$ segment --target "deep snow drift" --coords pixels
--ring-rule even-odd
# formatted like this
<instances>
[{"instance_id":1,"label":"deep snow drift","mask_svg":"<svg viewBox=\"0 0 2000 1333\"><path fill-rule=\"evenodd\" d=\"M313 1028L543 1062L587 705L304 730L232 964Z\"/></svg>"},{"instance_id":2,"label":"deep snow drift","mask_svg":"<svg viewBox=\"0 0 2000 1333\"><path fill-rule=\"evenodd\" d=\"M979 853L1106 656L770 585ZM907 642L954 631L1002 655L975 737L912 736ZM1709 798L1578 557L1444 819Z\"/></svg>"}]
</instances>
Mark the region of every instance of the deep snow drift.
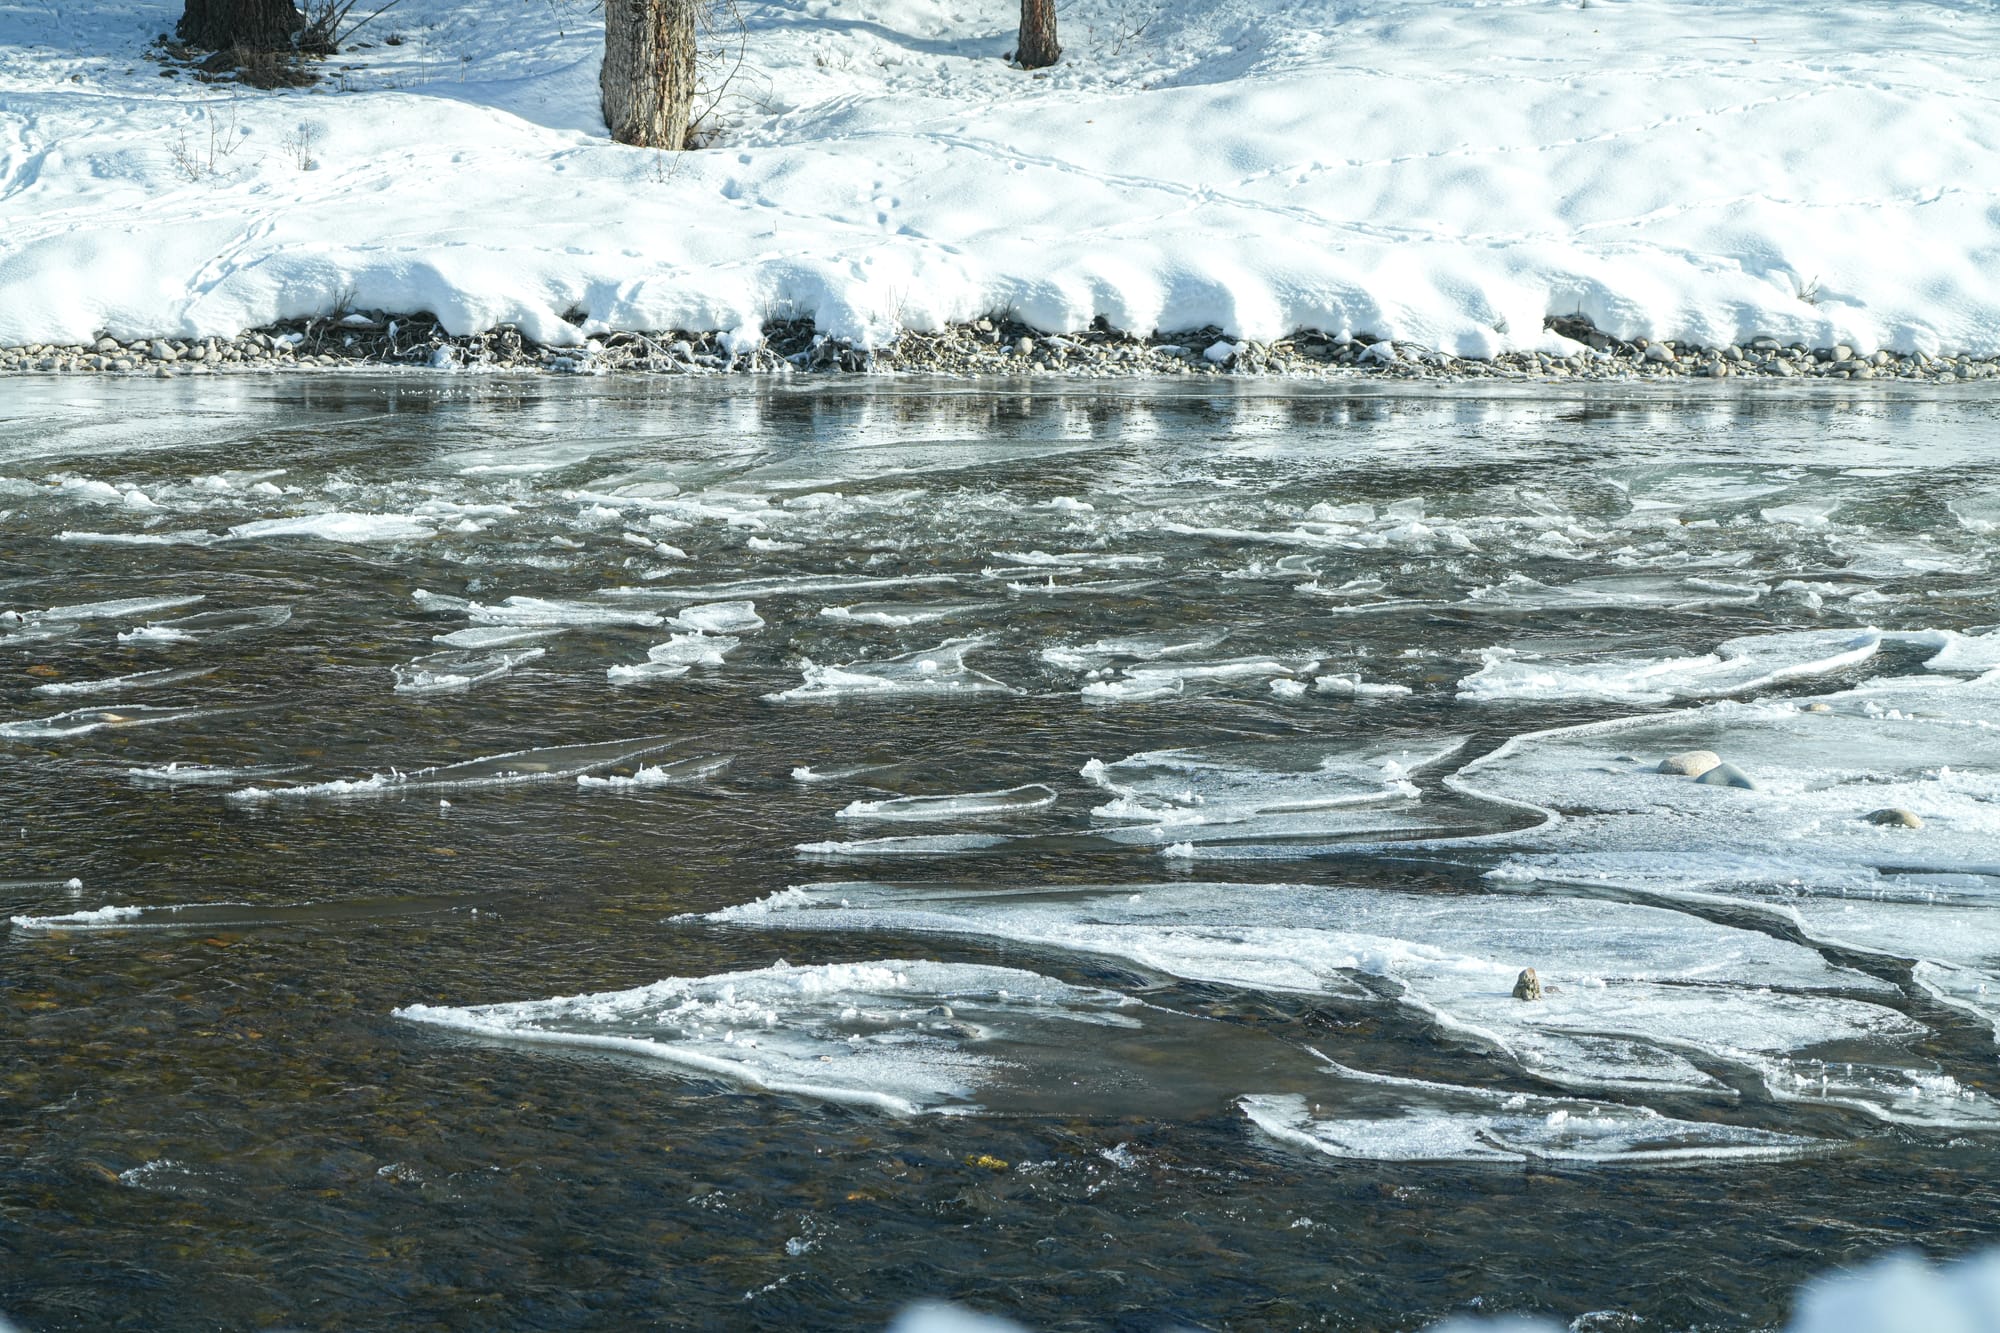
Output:
<instances>
[{"instance_id":1,"label":"deep snow drift","mask_svg":"<svg viewBox=\"0 0 2000 1333\"><path fill-rule=\"evenodd\" d=\"M1099 316L1136 333L1213 326L1265 339L1302 327L1376 335L1470 356L1558 343L1544 317L1581 314L1618 333L1722 345L1761 333L1813 345L2000 354L2000 219L1991 211L2000 110L1984 89L2000 16L1971 0L1796 5L1764 0L1075 0L1061 11L1066 60L1042 76L1007 67L1011 9L938 0L805 0L747 4L720 70L742 63L708 111L709 148L676 156L611 145L596 111L602 21L578 0L407 0L368 28L311 91L257 92L166 77L142 52L179 14L177 0L86 8L0 4L0 346L116 335L210 336L344 307L436 312L455 335L513 322L532 339L565 346L605 328L756 330L765 319L812 315L822 332L870 344L999 311L1056 331Z\"/></svg>"}]
</instances>

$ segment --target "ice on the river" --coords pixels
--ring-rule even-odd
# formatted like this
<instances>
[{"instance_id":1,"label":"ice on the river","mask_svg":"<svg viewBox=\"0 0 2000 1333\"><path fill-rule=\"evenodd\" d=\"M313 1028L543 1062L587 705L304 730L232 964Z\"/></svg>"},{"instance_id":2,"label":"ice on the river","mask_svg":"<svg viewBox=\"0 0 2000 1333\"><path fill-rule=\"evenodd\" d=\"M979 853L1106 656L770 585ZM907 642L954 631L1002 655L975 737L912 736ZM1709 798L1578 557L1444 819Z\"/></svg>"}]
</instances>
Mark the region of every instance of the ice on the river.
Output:
<instances>
[{"instance_id":1,"label":"ice on the river","mask_svg":"<svg viewBox=\"0 0 2000 1333\"><path fill-rule=\"evenodd\" d=\"M1625 703L1660 703L1678 699L1713 698L1762 690L1788 680L1837 672L1874 657L1885 637L1874 629L1836 629L1753 635L1726 640L1712 653L1680 657L1637 657L1621 654L1542 655L1528 650L1492 649L1482 654L1484 666L1458 683L1459 698L1479 702L1573 700L1601 700Z\"/></svg>"},{"instance_id":2,"label":"ice on the river","mask_svg":"<svg viewBox=\"0 0 2000 1333\"><path fill-rule=\"evenodd\" d=\"M453 764L412 770L379 772L360 779L347 779L285 787L246 787L228 793L227 800L247 803L295 799L335 799L392 797L414 792L476 788L565 780L619 766L676 745L677 737L649 736L603 742L525 749Z\"/></svg>"},{"instance_id":3,"label":"ice on the river","mask_svg":"<svg viewBox=\"0 0 2000 1333\"><path fill-rule=\"evenodd\" d=\"M257 520L233 526L226 531L229 538L246 541L293 537L308 538L343 544L362 544L429 539L437 534L435 525L409 515L332 512L291 517Z\"/></svg>"},{"instance_id":4,"label":"ice on the river","mask_svg":"<svg viewBox=\"0 0 2000 1333\"><path fill-rule=\"evenodd\" d=\"M127 777L141 784L185 785L222 785L280 777L303 771L303 764L227 765L213 765L180 761L173 761L163 765L133 767L124 771Z\"/></svg>"},{"instance_id":5,"label":"ice on the river","mask_svg":"<svg viewBox=\"0 0 2000 1333\"><path fill-rule=\"evenodd\" d=\"M798 844L794 850L804 856L839 859L864 860L905 857L918 858L958 856L992 851L1007 845L1014 840L1010 835L987 833L960 833L895 836L844 841L820 841Z\"/></svg>"},{"instance_id":6,"label":"ice on the river","mask_svg":"<svg viewBox=\"0 0 2000 1333\"><path fill-rule=\"evenodd\" d=\"M1077 671L1099 670L1121 661L1152 662L1206 651L1221 643L1227 636L1227 629L1198 633L1155 633L1107 637L1083 644L1051 646L1041 650L1041 659L1051 665Z\"/></svg>"},{"instance_id":7,"label":"ice on the river","mask_svg":"<svg viewBox=\"0 0 2000 1333\"><path fill-rule=\"evenodd\" d=\"M500 626L479 626L433 635L433 641L454 648L470 650L503 648L538 642L566 633L565 627L519 628Z\"/></svg>"},{"instance_id":8,"label":"ice on the river","mask_svg":"<svg viewBox=\"0 0 2000 1333\"><path fill-rule=\"evenodd\" d=\"M664 617L657 613L605 604L514 595L495 605L483 604L475 601L463 603L463 611L473 623L481 625L523 627L606 627L610 626L655 627L663 623Z\"/></svg>"},{"instance_id":9,"label":"ice on the river","mask_svg":"<svg viewBox=\"0 0 2000 1333\"><path fill-rule=\"evenodd\" d=\"M511 650L457 651L433 654L391 667L395 681L394 692L401 694L425 694L459 692L506 675L522 664L546 656L546 648L534 647Z\"/></svg>"},{"instance_id":10,"label":"ice on the river","mask_svg":"<svg viewBox=\"0 0 2000 1333\"><path fill-rule=\"evenodd\" d=\"M119 693L165 686L201 678L211 674L215 668L164 668L86 680L50 682L34 687L33 693L46 696L82 696Z\"/></svg>"},{"instance_id":11,"label":"ice on the river","mask_svg":"<svg viewBox=\"0 0 2000 1333\"><path fill-rule=\"evenodd\" d=\"M1827 1145L1808 1137L1719 1123L1672 1118L1646 1107L1451 1085L1365 1073L1332 1065L1327 1090L1313 1094L1251 1094L1239 1100L1240 1109L1260 1129L1281 1142L1343 1160L1415 1162L1520 1162L1528 1159L1604 1165L1696 1165L1728 1160L1788 1159L1823 1149Z\"/></svg>"},{"instance_id":12,"label":"ice on the river","mask_svg":"<svg viewBox=\"0 0 2000 1333\"><path fill-rule=\"evenodd\" d=\"M1599 609L1686 610L1754 603L1768 591L1766 585L1749 581L1696 575L1630 574L1591 576L1560 585L1550 585L1517 573L1498 584L1471 591L1466 607L1497 611L1558 612Z\"/></svg>"},{"instance_id":13,"label":"ice on the river","mask_svg":"<svg viewBox=\"0 0 2000 1333\"><path fill-rule=\"evenodd\" d=\"M1314 741L1245 741L1198 748L1142 752L1109 764L1092 758L1081 770L1081 776L1114 797L1091 811L1094 819L1175 824L1228 824L1259 816L1322 811L1338 807L1404 801L1419 794L1408 775L1443 761L1465 745L1465 737L1443 737L1417 747L1387 743L1360 746Z\"/></svg>"},{"instance_id":14,"label":"ice on the river","mask_svg":"<svg viewBox=\"0 0 2000 1333\"><path fill-rule=\"evenodd\" d=\"M1914 961L1917 984L2000 1029L2000 715L2000 673L1963 680L1934 676L1883 679L1819 698L1762 703L1719 702L1687 711L1519 736L1448 780L1466 794L1542 810L1544 825L1515 839L1517 853L1491 873L1497 885L1569 885L1670 901L1730 905L1848 949ZM1660 757L1695 748L1713 749L1749 773L1759 790L1704 785L1653 771ZM1914 813L1922 828L1885 827L1868 821L1873 812L1894 808Z\"/></svg>"},{"instance_id":15,"label":"ice on the river","mask_svg":"<svg viewBox=\"0 0 2000 1333\"><path fill-rule=\"evenodd\" d=\"M1198 686L1239 681L1294 677L1319 665L1316 658L1281 659L1259 656L1203 661L1177 661L1171 664L1127 667L1101 679L1087 681L1081 688L1081 696L1088 701L1100 703L1142 702L1183 694L1191 683Z\"/></svg>"},{"instance_id":16,"label":"ice on the river","mask_svg":"<svg viewBox=\"0 0 2000 1333\"><path fill-rule=\"evenodd\" d=\"M1057 792L1043 784L1026 784L1003 790L945 795L913 796L876 800L857 800L837 811L835 817L840 819L890 821L924 821L1011 815L1045 809L1056 804Z\"/></svg>"},{"instance_id":17,"label":"ice on the river","mask_svg":"<svg viewBox=\"0 0 2000 1333\"><path fill-rule=\"evenodd\" d=\"M29 625L44 623L75 624L114 619L122 619L190 606L205 600L204 594L192 594L114 599L19 611L0 611L0 626Z\"/></svg>"},{"instance_id":18,"label":"ice on the river","mask_svg":"<svg viewBox=\"0 0 2000 1333\"><path fill-rule=\"evenodd\" d=\"M1093 1027L1137 1028L1136 1001L1112 991L1074 986L1018 969L925 961L883 961L795 967L784 964L699 978L671 978L632 990L466 1007L413 1005L394 1011L399 1018L483 1036L619 1051L659 1060L686 1072L772 1092L861 1105L901 1114L973 1108L987 1088L1027 1056L1084 1040Z\"/></svg>"},{"instance_id":19,"label":"ice on the river","mask_svg":"<svg viewBox=\"0 0 2000 1333\"><path fill-rule=\"evenodd\" d=\"M732 762L732 758L725 756L692 756L655 765L640 765L631 775L613 774L602 776L581 773L576 780L579 788L624 791L648 788L680 786L702 781L726 769Z\"/></svg>"},{"instance_id":20,"label":"ice on the river","mask_svg":"<svg viewBox=\"0 0 2000 1333\"><path fill-rule=\"evenodd\" d=\"M261 607L239 608L202 612L162 621L152 622L128 632L119 632L118 642L138 644L175 644L281 627L290 621L293 613L290 607L281 604Z\"/></svg>"},{"instance_id":21,"label":"ice on the river","mask_svg":"<svg viewBox=\"0 0 2000 1333\"><path fill-rule=\"evenodd\" d=\"M672 622L681 628L701 634L724 635L739 635L761 629L766 622L757 614L754 600L735 600L695 605L684 608L672 617Z\"/></svg>"},{"instance_id":22,"label":"ice on the river","mask_svg":"<svg viewBox=\"0 0 2000 1333\"><path fill-rule=\"evenodd\" d=\"M235 710L197 707L171 707L133 705L123 708L81 708L41 718L21 719L0 724L0 738L15 740L62 739L77 737L105 730L168 724L198 718L213 717Z\"/></svg>"},{"instance_id":23,"label":"ice on the river","mask_svg":"<svg viewBox=\"0 0 2000 1333\"><path fill-rule=\"evenodd\" d=\"M796 887L703 918L765 927L951 936L1117 958L1169 977L1253 990L1375 997L1400 1005L1474 1051L1490 1052L1539 1077L1570 1088L1728 1093L1713 1069L1760 1081L1773 1098L1831 1104L1902 1122L2000 1127L2000 1106L1960 1085L1913 1049L1928 1030L1888 1005L1896 989L1866 974L1833 965L1811 948L1660 907L1562 896L1417 894L1331 886L1190 883L1016 888L850 882ZM1515 976L1526 965L1538 968L1549 995L1535 1004L1511 997Z\"/></svg>"},{"instance_id":24,"label":"ice on the river","mask_svg":"<svg viewBox=\"0 0 2000 1333\"><path fill-rule=\"evenodd\" d=\"M846 623L899 628L977 614L990 610L999 604L994 602L965 600L930 603L866 602L842 606L825 606L818 611L821 618Z\"/></svg>"},{"instance_id":25,"label":"ice on the river","mask_svg":"<svg viewBox=\"0 0 2000 1333\"><path fill-rule=\"evenodd\" d=\"M1019 693L1013 687L969 667L963 659L978 647L977 641L951 641L937 647L877 660L860 660L828 667L802 660L802 685L763 696L771 702L816 701L855 697L924 696L952 696L994 693Z\"/></svg>"}]
</instances>

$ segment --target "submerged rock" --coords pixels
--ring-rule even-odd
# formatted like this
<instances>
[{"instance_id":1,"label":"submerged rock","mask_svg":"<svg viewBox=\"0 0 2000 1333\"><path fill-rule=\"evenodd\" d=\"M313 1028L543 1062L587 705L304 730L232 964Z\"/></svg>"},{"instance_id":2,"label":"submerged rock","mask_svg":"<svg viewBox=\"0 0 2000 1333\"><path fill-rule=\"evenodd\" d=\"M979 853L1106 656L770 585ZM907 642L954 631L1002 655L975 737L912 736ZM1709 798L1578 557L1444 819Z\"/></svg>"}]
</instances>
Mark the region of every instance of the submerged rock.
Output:
<instances>
[{"instance_id":1,"label":"submerged rock","mask_svg":"<svg viewBox=\"0 0 2000 1333\"><path fill-rule=\"evenodd\" d=\"M1735 765L1725 762L1719 762L1702 773L1693 780L1702 785L1721 786L1749 790L1758 790L1757 783Z\"/></svg>"},{"instance_id":2,"label":"submerged rock","mask_svg":"<svg viewBox=\"0 0 2000 1333\"><path fill-rule=\"evenodd\" d=\"M1885 807L1871 812L1864 817L1868 823L1879 826L1918 829L1923 827L1923 820L1914 812L1898 807Z\"/></svg>"},{"instance_id":3,"label":"submerged rock","mask_svg":"<svg viewBox=\"0 0 2000 1333\"><path fill-rule=\"evenodd\" d=\"M1719 754L1709 750L1692 750L1667 757L1658 766L1657 772L1698 778L1723 764Z\"/></svg>"},{"instance_id":4,"label":"submerged rock","mask_svg":"<svg viewBox=\"0 0 2000 1333\"><path fill-rule=\"evenodd\" d=\"M1526 1001L1538 1001L1544 999L1544 989L1535 969L1531 967L1522 970L1512 990L1513 998Z\"/></svg>"}]
</instances>

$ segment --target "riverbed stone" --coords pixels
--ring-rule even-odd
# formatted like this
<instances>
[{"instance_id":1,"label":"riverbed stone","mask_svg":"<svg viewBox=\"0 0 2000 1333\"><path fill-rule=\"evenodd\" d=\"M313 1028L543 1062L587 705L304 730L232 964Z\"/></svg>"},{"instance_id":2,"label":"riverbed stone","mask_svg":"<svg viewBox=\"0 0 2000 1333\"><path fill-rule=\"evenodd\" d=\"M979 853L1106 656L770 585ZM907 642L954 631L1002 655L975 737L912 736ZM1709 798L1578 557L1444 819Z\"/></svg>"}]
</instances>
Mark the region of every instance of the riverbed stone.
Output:
<instances>
[{"instance_id":1,"label":"riverbed stone","mask_svg":"<svg viewBox=\"0 0 2000 1333\"><path fill-rule=\"evenodd\" d=\"M1545 998L1544 988L1535 969L1529 967L1522 970L1518 976L1512 991L1513 998L1525 1001L1539 1001Z\"/></svg>"},{"instance_id":2,"label":"riverbed stone","mask_svg":"<svg viewBox=\"0 0 2000 1333\"><path fill-rule=\"evenodd\" d=\"M1872 825L1913 829L1920 829L1924 826L1922 818L1913 812L1901 807L1885 807L1871 812L1865 816L1866 821Z\"/></svg>"},{"instance_id":3,"label":"riverbed stone","mask_svg":"<svg viewBox=\"0 0 2000 1333\"><path fill-rule=\"evenodd\" d=\"M1717 764L1695 778L1695 782L1702 785L1725 787L1754 791L1759 789L1755 781L1736 766L1725 761Z\"/></svg>"},{"instance_id":4,"label":"riverbed stone","mask_svg":"<svg viewBox=\"0 0 2000 1333\"><path fill-rule=\"evenodd\" d=\"M1712 750L1693 750L1668 756L1660 762L1657 769L1659 773L1697 778L1723 764L1720 756Z\"/></svg>"}]
</instances>

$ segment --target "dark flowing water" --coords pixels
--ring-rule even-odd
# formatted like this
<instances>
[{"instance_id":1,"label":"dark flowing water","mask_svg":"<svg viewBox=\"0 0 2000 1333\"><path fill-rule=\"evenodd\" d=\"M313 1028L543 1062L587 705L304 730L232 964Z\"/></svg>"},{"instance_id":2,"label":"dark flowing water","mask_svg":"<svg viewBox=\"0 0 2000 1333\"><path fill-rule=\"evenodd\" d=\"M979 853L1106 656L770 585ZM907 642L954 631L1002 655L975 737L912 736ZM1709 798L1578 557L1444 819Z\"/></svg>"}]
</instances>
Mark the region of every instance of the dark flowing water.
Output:
<instances>
[{"instance_id":1,"label":"dark flowing water","mask_svg":"<svg viewBox=\"0 0 2000 1333\"><path fill-rule=\"evenodd\" d=\"M1517 735L1618 717L1658 717L1693 742L1765 723L1716 698L1834 697L1833 718L1940 716L1977 741L1996 596L2000 400L1981 395L1411 395L1258 387L675 386L337 379L116 385L13 381L0 408L0 881L0 1308L27 1329L878 1327L911 1299L941 1295L1042 1328L1413 1328L1453 1312L1541 1312L1591 1328L1759 1327L1781 1322L1801 1279L1900 1245L1958 1254L1994 1240L2000 1114L1985 969L1993 769L1981 757L1857 748L1844 777L1788 788L1774 749L1731 751L1768 789L1720 796L1784 819L1841 784L1933 781L1941 809L1912 840L1777 881L1744 855L1817 857L1854 823L1826 822L1789 850L1737 846L1676 788L1657 813L1671 861L1522 892L1487 874L1535 844L1544 811L1588 805L1447 779ZM548 1011L516 1025L535 1041L465 1031L463 1006L608 992L739 971L785 992L753 1046L707 990L694 1037L664 1011ZM1642 1107L1688 1125L1669 1161L1579 1148L1553 1098L1584 1120ZM765 970L935 959L880 1011ZM1505 990L1526 963L1563 983L1538 1014L1645 993L1550 1047ZM1844 932L1762 909L1853 889L1868 911L1908 871L1927 896ZM846 882L812 916L691 920L796 886ZM1033 787L989 809L837 811L855 803ZM1886 676L1936 682L1939 702L1888 710L1840 693ZM1387 1099L1406 1134L1358 1148L1339 1128ZM1313 1109L1289 1138L1245 1113L1245 1095ZM1772 670L1673 666L1740 639ZM1795 999L1782 1041L1729 1027ZM1841 1066L1878 1070L1886 1092L1827 1093ZM614 742L437 775L422 771L498 755ZM1673 1012L1680 995L1719 1005L1711 1030ZM664 1058L548 1037L650 1040ZM408 1005L446 1006L459 1028L396 1017ZM981 965L1034 974L998 997ZM1588 818L1654 819L1618 796ZM998 922L1009 893L1044 915Z\"/></svg>"}]
</instances>

